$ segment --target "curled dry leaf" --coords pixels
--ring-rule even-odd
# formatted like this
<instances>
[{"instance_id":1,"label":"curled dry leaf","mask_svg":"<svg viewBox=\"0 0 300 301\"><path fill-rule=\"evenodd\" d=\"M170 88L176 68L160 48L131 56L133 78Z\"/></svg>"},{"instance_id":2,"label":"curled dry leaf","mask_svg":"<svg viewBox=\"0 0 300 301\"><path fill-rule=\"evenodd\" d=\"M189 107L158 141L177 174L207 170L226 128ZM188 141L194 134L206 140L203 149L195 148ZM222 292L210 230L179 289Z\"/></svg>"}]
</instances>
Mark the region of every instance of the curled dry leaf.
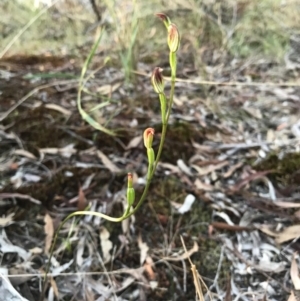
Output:
<instances>
[{"instance_id":1,"label":"curled dry leaf","mask_svg":"<svg viewBox=\"0 0 300 301\"><path fill-rule=\"evenodd\" d=\"M193 175L190 169L190 167L188 167L182 159L178 159L180 160L177 160L177 165L180 170L184 173L189 176L192 176Z\"/></svg>"},{"instance_id":2,"label":"curled dry leaf","mask_svg":"<svg viewBox=\"0 0 300 301\"><path fill-rule=\"evenodd\" d=\"M234 224L228 215L224 212L215 212L214 215L218 216L224 220L225 220L228 225L235 226Z\"/></svg>"},{"instance_id":3,"label":"curled dry leaf","mask_svg":"<svg viewBox=\"0 0 300 301\"><path fill-rule=\"evenodd\" d=\"M63 107L56 104L50 103L52 104L47 104L46 103L45 108L54 110L59 112L63 114L64 115L69 116L73 113L71 111L64 108Z\"/></svg>"}]
</instances>

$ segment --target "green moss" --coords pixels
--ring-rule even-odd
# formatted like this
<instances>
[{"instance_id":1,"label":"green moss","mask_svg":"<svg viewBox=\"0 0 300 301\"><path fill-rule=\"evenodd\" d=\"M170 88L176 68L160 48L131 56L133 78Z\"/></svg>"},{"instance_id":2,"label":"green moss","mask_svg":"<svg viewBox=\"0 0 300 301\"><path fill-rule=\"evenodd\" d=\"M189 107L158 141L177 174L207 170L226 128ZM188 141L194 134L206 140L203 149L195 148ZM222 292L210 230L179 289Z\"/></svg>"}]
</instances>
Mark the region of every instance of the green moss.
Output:
<instances>
[{"instance_id":1,"label":"green moss","mask_svg":"<svg viewBox=\"0 0 300 301\"><path fill-rule=\"evenodd\" d=\"M262 162L258 165L252 167L258 171L262 171L271 170L275 172L271 175L277 180L280 181L284 184L288 185L289 184L294 184L296 175L300 168L300 153L289 153L285 155L282 159L279 158L277 153L272 153Z\"/></svg>"},{"instance_id":2,"label":"green moss","mask_svg":"<svg viewBox=\"0 0 300 301\"><path fill-rule=\"evenodd\" d=\"M161 161L168 162L175 164L178 159L187 160L194 154L194 149L190 146L191 140L196 141L202 143L203 131L202 129L197 129L194 125L184 121L178 121L173 124L168 126L168 130L164 148L162 155ZM156 130L160 132L160 129Z\"/></svg>"}]
</instances>

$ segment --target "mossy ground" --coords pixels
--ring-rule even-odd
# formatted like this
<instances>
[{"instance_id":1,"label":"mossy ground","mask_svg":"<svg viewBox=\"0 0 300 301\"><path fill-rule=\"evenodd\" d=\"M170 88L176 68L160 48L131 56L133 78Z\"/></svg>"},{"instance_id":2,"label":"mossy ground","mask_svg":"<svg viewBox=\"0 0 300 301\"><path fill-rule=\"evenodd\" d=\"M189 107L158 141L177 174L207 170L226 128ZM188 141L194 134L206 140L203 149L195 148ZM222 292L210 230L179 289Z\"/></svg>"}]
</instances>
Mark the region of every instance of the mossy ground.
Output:
<instances>
[{"instance_id":1,"label":"mossy ground","mask_svg":"<svg viewBox=\"0 0 300 301\"><path fill-rule=\"evenodd\" d=\"M288 153L288 152L283 155L274 152L268 155L266 159L265 159L254 167L257 170L262 171L269 170L273 172L269 175L277 184L280 183L284 187L297 184L299 183L300 173L300 153Z\"/></svg>"}]
</instances>

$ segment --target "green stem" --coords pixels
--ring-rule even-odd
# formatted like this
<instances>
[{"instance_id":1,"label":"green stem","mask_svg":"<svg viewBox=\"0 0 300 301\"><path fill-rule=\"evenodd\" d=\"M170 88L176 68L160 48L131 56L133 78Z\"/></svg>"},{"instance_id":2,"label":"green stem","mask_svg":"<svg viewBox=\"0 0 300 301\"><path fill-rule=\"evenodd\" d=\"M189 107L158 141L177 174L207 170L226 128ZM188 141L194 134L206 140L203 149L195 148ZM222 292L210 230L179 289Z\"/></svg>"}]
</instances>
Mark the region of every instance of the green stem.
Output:
<instances>
[{"instance_id":1,"label":"green stem","mask_svg":"<svg viewBox=\"0 0 300 301\"><path fill-rule=\"evenodd\" d=\"M170 62L172 57L173 63L171 66L171 89L168 107L167 110L167 114L165 115L165 119L162 119L162 133L158 151L154 164L152 163L148 167L148 175L146 185L141 197L135 208L129 212L126 210L122 216L117 218L109 216L99 212L87 211L78 211L74 212L67 216L59 226L55 233L55 235L50 249L50 253L48 262L46 267L43 286L42 291L41 298L43 298L45 293L47 280L47 275L50 269L51 261L54 252L54 248L58 239L58 235L60 231L67 221L73 217L78 216L86 215L100 217L112 222L120 222L128 218L134 214L140 207L144 201L148 192L151 182L161 156L162 151L165 140L167 129L169 119L171 112L174 96L175 86L177 61L176 60L176 53L170 53ZM77 102L78 108L82 115L84 112L81 106L80 97L78 97ZM81 91L82 87L80 85L79 92L79 96Z\"/></svg>"},{"instance_id":2,"label":"green stem","mask_svg":"<svg viewBox=\"0 0 300 301\"><path fill-rule=\"evenodd\" d=\"M168 123L171 112L172 107L174 98L175 86L176 77L177 67L177 60L176 53L172 52L170 52L170 57L171 75L171 89L169 101L166 119Z\"/></svg>"},{"instance_id":3,"label":"green stem","mask_svg":"<svg viewBox=\"0 0 300 301\"><path fill-rule=\"evenodd\" d=\"M161 112L162 124L165 124L166 122L166 98L164 93L160 93L159 96L161 108Z\"/></svg>"},{"instance_id":4,"label":"green stem","mask_svg":"<svg viewBox=\"0 0 300 301\"><path fill-rule=\"evenodd\" d=\"M140 207L144 201L145 198L147 194L154 174L161 156L162 151L165 140L167 129L169 118L170 116L173 103L175 89L176 73L177 66L176 53L170 53L170 61L171 59L171 55L176 57L174 61L174 57L172 58L174 63L176 64L171 65L171 88L169 101L165 122L162 123L162 133L158 151L157 153L155 162L152 170L149 175L149 177L147 180L145 188L141 197L137 205L136 206L126 217L127 218L134 214Z\"/></svg>"}]
</instances>

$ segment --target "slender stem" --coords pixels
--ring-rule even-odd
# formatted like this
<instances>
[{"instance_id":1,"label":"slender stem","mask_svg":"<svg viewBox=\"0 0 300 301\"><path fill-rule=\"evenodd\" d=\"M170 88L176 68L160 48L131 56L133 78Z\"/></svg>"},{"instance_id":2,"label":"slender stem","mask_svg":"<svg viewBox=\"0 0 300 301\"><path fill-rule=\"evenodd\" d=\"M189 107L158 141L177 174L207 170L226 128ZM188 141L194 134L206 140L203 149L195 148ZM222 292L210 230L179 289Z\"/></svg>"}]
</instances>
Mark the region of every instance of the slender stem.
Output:
<instances>
[{"instance_id":1,"label":"slender stem","mask_svg":"<svg viewBox=\"0 0 300 301\"><path fill-rule=\"evenodd\" d=\"M165 116L162 120L162 133L158 150L154 164L149 165L148 167L147 182L141 197L136 206L129 213L127 209L122 216L117 218L109 216L99 212L87 211L80 211L74 212L66 217L56 230L54 238L51 247L48 262L46 267L43 285L41 297L42 299L46 289L47 275L50 269L51 261L54 252L54 248L60 231L67 221L73 217L78 216L86 215L100 217L112 222L120 222L128 218L134 214L140 207L144 201L148 192L152 179L157 167L158 163L160 159L166 136L169 118L170 116L174 98L175 87L176 73L177 64L176 57L176 53L170 53L170 63L173 58L173 64L171 64L171 88L167 112ZM79 90L79 96L77 100L77 103L79 111L83 111L80 100L80 94L82 89L82 85L80 85ZM82 81L83 75L81 79Z\"/></svg>"},{"instance_id":2,"label":"slender stem","mask_svg":"<svg viewBox=\"0 0 300 301\"><path fill-rule=\"evenodd\" d=\"M161 107L161 112L162 124L166 124L167 123L166 118L166 97L164 93L160 93L159 96Z\"/></svg>"},{"instance_id":3,"label":"slender stem","mask_svg":"<svg viewBox=\"0 0 300 301\"><path fill-rule=\"evenodd\" d=\"M174 53L170 52L170 65L172 66L171 69L171 88L169 101L167 113L167 114L166 118L168 123L169 119L170 116L173 103L175 90L175 86L177 67L177 60L176 53ZM172 58L174 63L175 64L171 64Z\"/></svg>"},{"instance_id":4,"label":"slender stem","mask_svg":"<svg viewBox=\"0 0 300 301\"><path fill-rule=\"evenodd\" d=\"M161 156L162 151L165 140L167 129L169 119L171 112L171 110L173 103L175 88L176 74L177 64L176 57L176 53L170 53L170 61L171 59L171 55L175 55L175 64L171 65L171 88L169 101L165 122L162 123L162 133L158 151L157 153L155 162L152 170L147 180L145 188L141 197L137 205L136 206L125 218L127 218L134 214L139 208L142 204L147 194L154 174Z\"/></svg>"}]
</instances>

